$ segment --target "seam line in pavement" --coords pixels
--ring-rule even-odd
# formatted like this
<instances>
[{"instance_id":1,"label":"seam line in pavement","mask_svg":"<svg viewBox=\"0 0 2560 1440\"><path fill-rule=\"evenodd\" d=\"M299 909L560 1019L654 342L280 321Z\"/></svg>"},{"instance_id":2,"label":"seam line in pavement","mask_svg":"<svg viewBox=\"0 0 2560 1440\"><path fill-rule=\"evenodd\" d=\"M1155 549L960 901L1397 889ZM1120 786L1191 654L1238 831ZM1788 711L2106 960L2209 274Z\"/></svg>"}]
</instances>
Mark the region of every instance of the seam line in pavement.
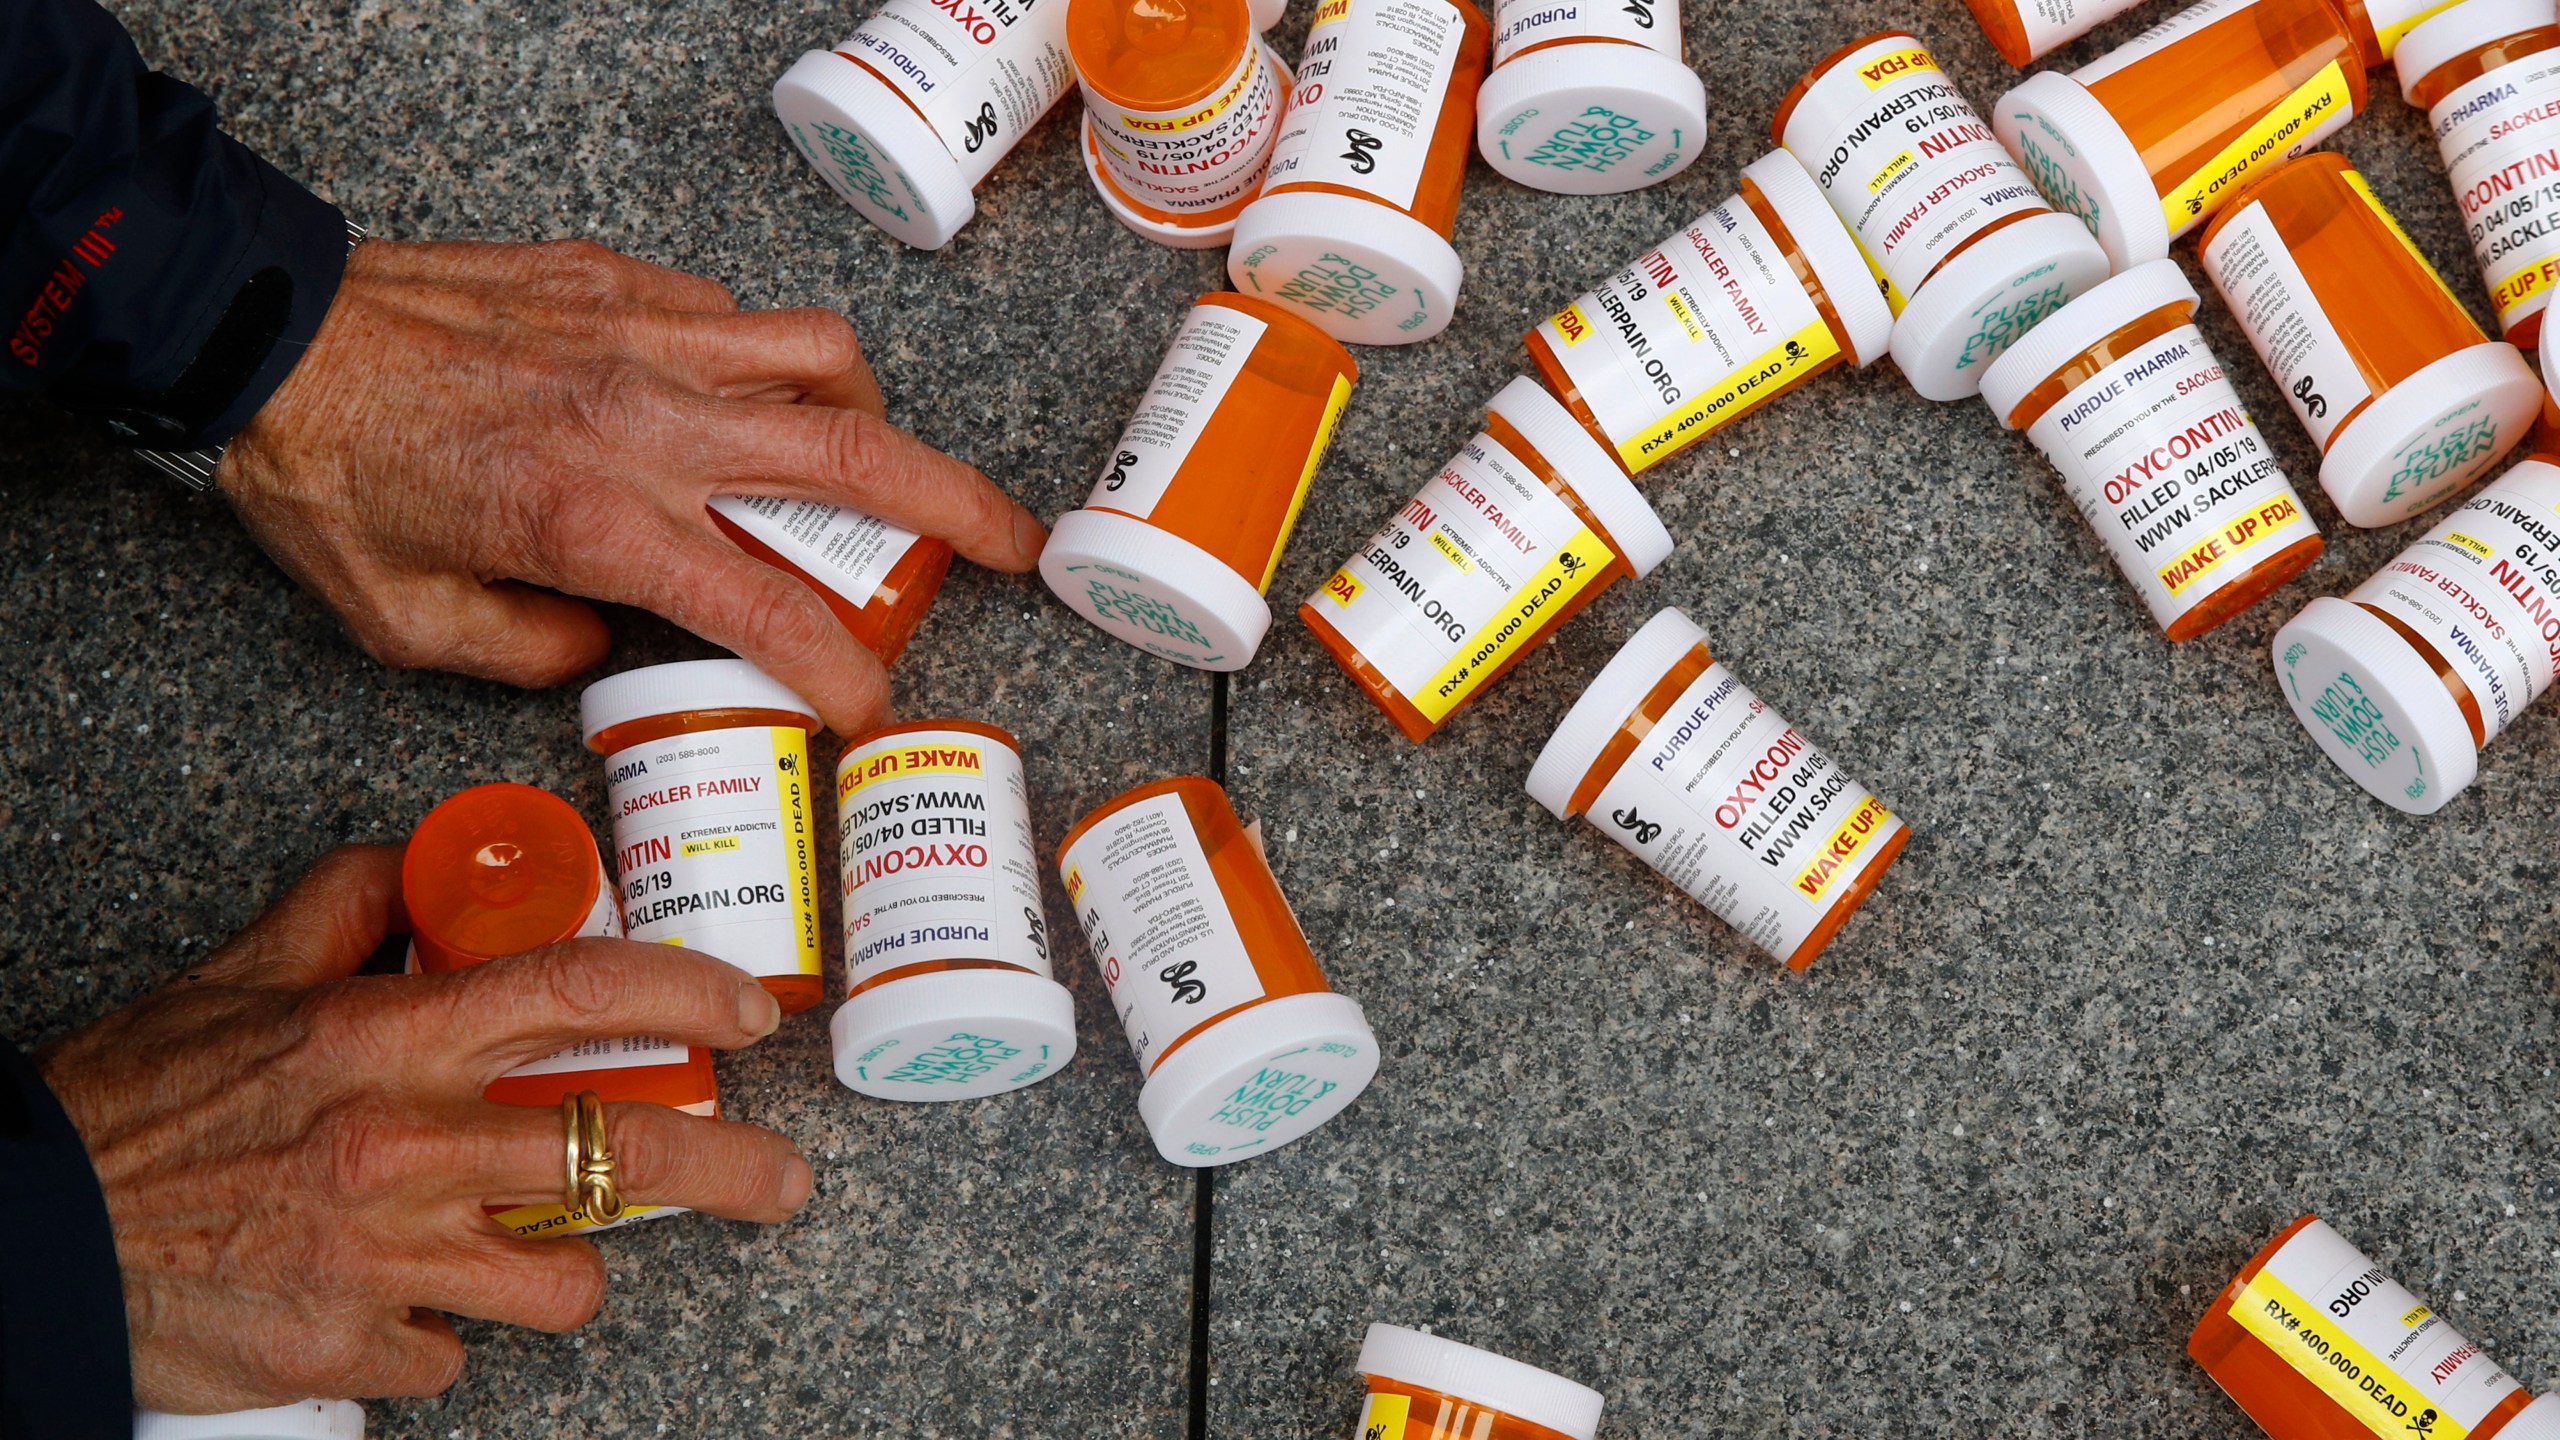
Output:
<instances>
[{"instance_id":1,"label":"seam line in pavement","mask_svg":"<svg viewBox=\"0 0 2560 1440\"><path fill-rule=\"evenodd\" d=\"M1204 1167L1194 1171L1195 1194L1191 1306L1191 1343L1188 1386L1187 1440L1207 1440L1209 1405L1212 1281L1214 1254L1214 1168ZM1210 697L1208 776L1222 787L1227 784L1230 675L1214 673Z\"/></svg>"}]
</instances>

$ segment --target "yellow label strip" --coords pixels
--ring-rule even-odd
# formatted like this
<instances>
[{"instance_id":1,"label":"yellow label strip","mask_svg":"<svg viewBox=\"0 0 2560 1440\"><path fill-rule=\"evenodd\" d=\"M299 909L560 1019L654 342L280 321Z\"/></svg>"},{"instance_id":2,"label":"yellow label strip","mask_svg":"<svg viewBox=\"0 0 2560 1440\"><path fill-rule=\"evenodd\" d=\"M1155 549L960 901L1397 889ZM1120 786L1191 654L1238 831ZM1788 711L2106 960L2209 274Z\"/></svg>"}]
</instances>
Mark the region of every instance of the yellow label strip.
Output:
<instances>
[{"instance_id":1,"label":"yellow label strip","mask_svg":"<svg viewBox=\"0 0 2560 1440\"><path fill-rule=\"evenodd\" d=\"M1372 1393L1367 1397L1359 1421L1356 1440L1404 1440L1410 1416L1411 1396Z\"/></svg>"},{"instance_id":2,"label":"yellow label strip","mask_svg":"<svg viewBox=\"0 0 2560 1440\"><path fill-rule=\"evenodd\" d=\"M2220 200L2258 167L2278 157L2301 137L2333 117L2352 116L2354 100L2341 64L2333 60L2230 142L2183 181L2171 186L2161 197L2164 216L2172 236L2209 215Z\"/></svg>"},{"instance_id":3,"label":"yellow label strip","mask_svg":"<svg viewBox=\"0 0 2560 1440\"><path fill-rule=\"evenodd\" d=\"M1782 391L1793 378L1841 353L1838 343L1825 321L1819 318L1731 373L1720 386L1689 397L1678 407L1616 447L1619 455L1632 474L1655 464Z\"/></svg>"},{"instance_id":4,"label":"yellow label strip","mask_svg":"<svg viewBox=\"0 0 2560 1440\"><path fill-rule=\"evenodd\" d=\"M2422 1412L2435 1413L2433 1426L2423 1432L2429 1440L2465 1440L2470 1430L2408 1391L2399 1375L2331 1321L2325 1313L2263 1269L2238 1290L2229 1311L2233 1319L2375 1435L2409 1440L2412 1419Z\"/></svg>"},{"instance_id":5,"label":"yellow label strip","mask_svg":"<svg viewBox=\"0 0 2560 1440\"><path fill-rule=\"evenodd\" d=\"M2298 504L2289 496L2275 497L2248 514L2234 518L2156 572L2172 597L2181 595L2224 564L2300 516Z\"/></svg>"},{"instance_id":6,"label":"yellow label strip","mask_svg":"<svg viewBox=\"0 0 2560 1440\"><path fill-rule=\"evenodd\" d=\"M574 1210L554 1202L512 1208L494 1214L491 1218L523 1238L548 1238L590 1233L619 1226L665 1208L635 1205L626 1207L623 1217L609 1227L589 1218L582 1209Z\"/></svg>"},{"instance_id":7,"label":"yellow label strip","mask_svg":"<svg viewBox=\"0 0 2560 1440\"><path fill-rule=\"evenodd\" d=\"M2545 258L2499 281L2491 290L2493 308L2502 320L2529 299L2553 288L2560 280L2560 255Z\"/></svg>"},{"instance_id":8,"label":"yellow label strip","mask_svg":"<svg viewBox=\"0 0 2560 1440\"><path fill-rule=\"evenodd\" d=\"M1516 591L1505 606L1470 635L1453 658L1416 693L1406 697L1434 724L1444 719L1512 655L1541 631L1547 616L1566 606L1615 562L1617 557L1586 524L1551 554L1545 564Z\"/></svg>"},{"instance_id":9,"label":"yellow label strip","mask_svg":"<svg viewBox=\"0 0 2560 1440\"><path fill-rule=\"evenodd\" d=\"M769 727L777 781L778 819L790 874L788 880L797 953L797 974L815 977L824 974L819 932L820 921L816 885L816 841L808 776L807 733L796 727Z\"/></svg>"},{"instance_id":10,"label":"yellow label strip","mask_svg":"<svg viewBox=\"0 0 2560 1440\"><path fill-rule=\"evenodd\" d=\"M1319 426L1308 453L1285 518L1280 526L1264 571L1257 585L1259 591L1267 593L1290 537L1299 518L1313 479L1332 443L1338 421L1352 392L1349 378L1337 374Z\"/></svg>"},{"instance_id":11,"label":"yellow label strip","mask_svg":"<svg viewBox=\"0 0 2560 1440\"><path fill-rule=\"evenodd\" d=\"M983 774L983 751L974 745L944 744L907 746L879 752L856 770L848 771L839 778L839 798L845 798L876 782L927 774Z\"/></svg>"},{"instance_id":12,"label":"yellow label strip","mask_svg":"<svg viewBox=\"0 0 2560 1440\"><path fill-rule=\"evenodd\" d=\"M1792 884L1797 893L1809 902L1819 903L1841 875L1848 873L1857 854L1872 840L1885 832L1895 817L1871 794L1840 824Z\"/></svg>"},{"instance_id":13,"label":"yellow label strip","mask_svg":"<svg viewBox=\"0 0 2560 1440\"><path fill-rule=\"evenodd\" d=\"M1904 75L1920 71L1938 71L1942 69L1928 51L1915 45L1890 52L1859 67L1857 72L1868 89L1873 90Z\"/></svg>"}]
</instances>

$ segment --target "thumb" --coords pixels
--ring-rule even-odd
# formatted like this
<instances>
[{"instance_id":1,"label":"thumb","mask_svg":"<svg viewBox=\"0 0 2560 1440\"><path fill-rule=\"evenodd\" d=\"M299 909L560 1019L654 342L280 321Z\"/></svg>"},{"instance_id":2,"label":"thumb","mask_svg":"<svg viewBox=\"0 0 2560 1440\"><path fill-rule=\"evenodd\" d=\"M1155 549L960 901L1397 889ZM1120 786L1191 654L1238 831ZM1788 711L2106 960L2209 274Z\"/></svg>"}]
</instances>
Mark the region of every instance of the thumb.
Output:
<instances>
[{"instance_id":1,"label":"thumb","mask_svg":"<svg viewBox=\"0 0 2560 1440\"><path fill-rule=\"evenodd\" d=\"M398 846L344 846L327 854L278 900L187 978L198 983L274 989L308 988L353 974L389 934L409 928L401 899L400 867L403 852Z\"/></svg>"}]
</instances>

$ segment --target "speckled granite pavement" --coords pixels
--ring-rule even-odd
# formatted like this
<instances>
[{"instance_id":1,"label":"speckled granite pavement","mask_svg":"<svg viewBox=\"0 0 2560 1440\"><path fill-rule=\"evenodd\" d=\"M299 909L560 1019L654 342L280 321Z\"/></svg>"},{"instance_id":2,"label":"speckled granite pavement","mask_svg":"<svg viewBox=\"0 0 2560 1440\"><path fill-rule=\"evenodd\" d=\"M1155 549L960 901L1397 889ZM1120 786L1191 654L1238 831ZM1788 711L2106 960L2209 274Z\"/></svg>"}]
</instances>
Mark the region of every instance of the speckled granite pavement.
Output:
<instances>
[{"instance_id":1,"label":"speckled granite pavement","mask_svg":"<svg viewBox=\"0 0 2560 1440\"><path fill-rule=\"evenodd\" d=\"M1155 1161L1134 1116L1136 1078L1078 945L1064 952L1087 1028L1074 1070L1022 1094L956 1110L866 1103L833 1084L814 1013L723 1073L737 1112L788 1129L818 1160L821 1194L798 1224L768 1232L691 1217L609 1238L615 1296L575 1338L474 1329L470 1374L442 1401L373 1407L378 1436L1079 1436L1313 1437L1346 1434L1359 1402L1351 1360L1368 1320L1420 1324L1557 1368L1609 1395L1604 1435L2219 1437L2244 1424L2181 1353L2197 1309L2263 1239L2304 1209L2326 1214L2536 1388L2560 1383L2554 908L2560 729L2545 706L2497 741L2472 792L2428 822L2391 814L2327 768L2277 700L2264 642L2304 599L2355 584L2416 531L2348 533L2319 501L2329 557L2253 616L2176 651L2161 641L2031 452L1975 403L1930 407L1884 370L1823 378L1648 479L1682 550L1646 584L1614 592L1426 748L1406 745L1288 618L1229 697L1229 776L1340 987L1366 1004L1388 1054L1374 1092L1316 1137L1215 1177L1209 1403L1190 1413L1193 1180ZM1219 284L1216 258L1154 250L1101 214L1054 120L1003 166L952 249L920 256L869 232L788 153L763 97L782 65L859 17L805 0L578 11L557 2L125 4L147 54L215 90L235 132L395 236L584 236L724 279L750 304L836 304L861 327L899 417L1052 515L1076 500L1192 291ZM393 837L452 788L491 778L545 783L599 813L600 777L575 738L573 700L374 668L250 546L218 502L181 495L26 405L1 407L0 1028L35 1040L85 1021L224 936L330 844ZM1666 602L1708 624L1725 659L1909 820L1918 836L1878 896L1810 973L1788 976L1592 831L1552 821L1517 789L1542 735L1619 640ZM1876 6L1689 4L1714 116L1705 157L1657 190L1589 202L1531 194L1475 170L1458 240L1471 272L1456 326L1424 348L1375 351L1273 596L1301 596L1469 432L1545 311L1731 189L1787 82L1836 43L1884 24L1918 29L1983 105L2013 80L1954 0ZM1127 782L1211 764L1212 683L1107 643L1028 584L959 570L898 678L903 711L979 714L1029 740L1043 840ZM2475 308L2482 303L2431 148L2385 72L2344 146ZM2309 446L2211 299L2206 328L2306 493ZM615 666L702 653L656 620L623 615ZM2086 59L2165 3L2054 59Z\"/></svg>"}]
</instances>

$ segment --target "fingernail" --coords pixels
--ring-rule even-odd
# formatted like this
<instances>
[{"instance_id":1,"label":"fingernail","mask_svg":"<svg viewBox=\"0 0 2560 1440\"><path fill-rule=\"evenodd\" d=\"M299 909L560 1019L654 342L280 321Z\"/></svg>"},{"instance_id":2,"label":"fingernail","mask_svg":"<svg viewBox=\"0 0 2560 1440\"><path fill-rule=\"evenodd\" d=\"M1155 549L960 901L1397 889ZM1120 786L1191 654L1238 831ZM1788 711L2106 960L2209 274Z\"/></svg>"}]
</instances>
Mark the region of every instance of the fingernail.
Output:
<instances>
[{"instance_id":1,"label":"fingernail","mask_svg":"<svg viewBox=\"0 0 2560 1440\"><path fill-rule=\"evenodd\" d=\"M758 983L750 982L740 988L738 1017L740 1027L754 1037L760 1039L771 1034L778 1028L782 1015L778 1001Z\"/></svg>"},{"instance_id":2,"label":"fingernail","mask_svg":"<svg viewBox=\"0 0 2560 1440\"><path fill-rule=\"evenodd\" d=\"M779 1198L780 1204L785 1210L795 1212L805 1204L814 1189L814 1177L812 1169L804 1158L795 1154L787 1164Z\"/></svg>"},{"instance_id":3,"label":"fingernail","mask_svg":"<svg viewBox=\"0 0 2560 1440\"><path fill-rule=\"evenodd\" d=\"M1027 560L1035 559L1044 547L1047 536L1045 528L1026 510L1016 508L1013 522L1014 538L1018 552Z\"/></svg>"}]
</instances>

